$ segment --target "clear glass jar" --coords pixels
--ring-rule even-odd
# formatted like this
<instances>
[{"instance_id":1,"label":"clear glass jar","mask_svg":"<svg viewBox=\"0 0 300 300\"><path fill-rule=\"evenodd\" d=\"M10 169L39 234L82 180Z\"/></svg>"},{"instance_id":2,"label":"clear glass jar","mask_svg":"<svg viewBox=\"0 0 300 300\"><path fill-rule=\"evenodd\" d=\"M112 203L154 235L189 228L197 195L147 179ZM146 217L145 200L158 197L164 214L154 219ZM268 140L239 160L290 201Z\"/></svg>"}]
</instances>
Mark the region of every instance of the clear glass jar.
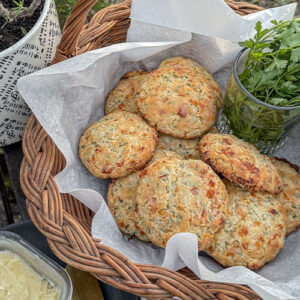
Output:
<instances>
[{"instance_id":1,"label":"clear glass jar","mask_svg":"<svg viewBox=\"0 0 300 300\"><path fill-rule=\"evenodd\" d=\"M253 144L259 149L261 153L267 154L271 154L284 144L290 131L297 123L300 119L300 106L292 107L280 107L267 104L259 100L250 94L241 83L238 76L243 70L248 50L249 49L245 48L241 50L234 63L233 72L230 77L226 90L223 109L219 117L218 128L222 133L230 133L244 140Z\"/></svg>"}]
</instances>

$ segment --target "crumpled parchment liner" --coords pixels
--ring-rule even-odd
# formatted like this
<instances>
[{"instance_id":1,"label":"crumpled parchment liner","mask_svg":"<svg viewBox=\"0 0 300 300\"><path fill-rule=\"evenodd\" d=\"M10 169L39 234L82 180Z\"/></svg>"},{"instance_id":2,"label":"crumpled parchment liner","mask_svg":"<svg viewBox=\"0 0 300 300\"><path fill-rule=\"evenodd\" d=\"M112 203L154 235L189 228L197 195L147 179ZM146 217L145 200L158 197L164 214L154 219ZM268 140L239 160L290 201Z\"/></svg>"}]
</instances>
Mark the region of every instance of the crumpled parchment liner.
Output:
<instances>
[{"instance_id":1,"label":"crumpled parchment liner","mask_svg":"<svg viewBox=\"0 0 300 300\"><path fill-rule=\"evenodd\" d=\"M253 272L242 267L224 269L207 256L198 256L196 235L184 233L173 236L168 243L166 251L150 243L141 242L135 239L128 240L128 236L123 236L118 229L109 211L105 202L109 180L96 179L85 168L78 158L78 145L79 139L85 129L104 115L104 106L106 95L114 87L125 72L140 68L150 70L155 69L164 58L177 55L187 56L204 65L209 71L213 72L216 79L224 90L231 68L233 60L240 48L236 42L251 37L256 20L261 20L264 26L269 26L272 19L289 19L293 17L295 5L263 11L243 18L237 15L225 5L223 0L153 0L149 1L135 0L132 6L132 21L128 36L128 43L119 44L86 53L27 76L19 80L18 87L21 94L39 121L66 158L67 163L65 169L54 178L61 192L72 194L95 212L92 229L93 236L101 239L103 243L114 248L135 262L163 265L176 270L186 265L203 279L226 282L246 283L265 299L300 299L300 232L293 233L287 238L285 247L274 261L268 264L257 272Z\"/></svg>"}]
</instances>

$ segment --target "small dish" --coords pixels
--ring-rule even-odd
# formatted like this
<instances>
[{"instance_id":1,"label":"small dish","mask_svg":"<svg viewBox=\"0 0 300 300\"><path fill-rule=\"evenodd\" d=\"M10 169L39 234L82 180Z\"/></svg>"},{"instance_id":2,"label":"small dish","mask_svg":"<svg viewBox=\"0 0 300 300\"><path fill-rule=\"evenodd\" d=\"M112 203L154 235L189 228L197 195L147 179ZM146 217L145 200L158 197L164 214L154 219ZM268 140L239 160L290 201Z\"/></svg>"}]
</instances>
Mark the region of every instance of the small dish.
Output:
<instances>
[{"instance_id":1,"label":"small dish","mask_svg":"<svg viewBox=\"0 0 300 300\"><path fill-rule=\"evenodd\" d=\"M71 280L67 272L60 266L42 253L18 235L14 233L6 231L0 231L0 251L10 251L16 254L36 272L43 278L47 280L50 284L56 287L59 293L58 300L71 300L72 294L73 289Z\"/></svg>"}]
</instances>

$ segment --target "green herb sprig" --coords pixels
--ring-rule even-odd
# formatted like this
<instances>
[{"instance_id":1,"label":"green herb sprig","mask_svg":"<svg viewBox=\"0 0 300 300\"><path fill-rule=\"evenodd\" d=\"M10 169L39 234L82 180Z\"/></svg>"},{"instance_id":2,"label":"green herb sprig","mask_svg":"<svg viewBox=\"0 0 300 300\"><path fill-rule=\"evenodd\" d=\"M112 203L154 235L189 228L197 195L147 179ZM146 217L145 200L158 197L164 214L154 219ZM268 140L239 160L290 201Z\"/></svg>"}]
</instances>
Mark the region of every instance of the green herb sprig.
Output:
<instances>
[{"instance_id":1,"label":"green herb sprig","mask_svg":"<svg viewBox=\"0 0 300 300\"><path fill-rule=\"evenodd\" d=\"M15 13L14 17L17 18L18 18L19 15L23 13L24 10L28 15L29 13L29 11L27 7L24 7L24 0L20 0L19 2L14 0L13 2L15 5L14 9L13 7L12 9L13 13L14 11Z\"/></svg>"},{"instance_id":2,"label":"green herb sprig","mask_svg":"<svg viewBox=\"0 0 300 300\"><path fill-rule=\"evenodd\" d=\"M240 43L240 46L249 48L244 70L239 76L241 82L244 86L253 96L262 101L269 104L282 107L291 107L300 105L300 18L283 22L271 21L275 25L269 29L263 29L261 22L257 23L255 28L256 32L254 38Z\"/></svg>"}]
</instances>

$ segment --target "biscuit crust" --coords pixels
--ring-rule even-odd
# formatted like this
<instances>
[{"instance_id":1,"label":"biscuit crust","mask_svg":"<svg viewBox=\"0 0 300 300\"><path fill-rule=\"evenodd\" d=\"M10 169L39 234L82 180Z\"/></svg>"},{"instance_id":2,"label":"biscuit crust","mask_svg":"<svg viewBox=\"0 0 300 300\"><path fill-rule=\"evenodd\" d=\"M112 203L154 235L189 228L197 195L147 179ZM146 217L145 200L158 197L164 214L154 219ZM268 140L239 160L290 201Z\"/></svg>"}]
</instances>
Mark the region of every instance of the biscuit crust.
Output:
<instances>
[{"instance_id":1,"label":"biscuit crust","mask_svg":"<svg viewBox=\"0 0 300 300\"><path fill-rule=\"evenodd\" d=\"M193 69L194 71L202 76L206 79L209 84L209 87L213 95L216 100L216 102L218 109L221 108L221 107L223 103L223 99L222 92L219 85L218 84L214 79L211 73L209 72L202 66L190 59L177 56L179 57L174 57L168 58L163 61L162 62L159 67L160 68L167 66L177 67L181 65L184 65L188 67Z\"/></svg>"},{"instance_id":2,"label":"biscuit crust","mask_svg":"<svg viewBox=\"0 0 300 300\"><path fill-rule=\"evenodd\" d=\"M79 147L79 155L83 163L94 176L101 178L115 178L128 175L144 166L151 158L154 152L158 138L155 130L143 121L138 115L131 113L122 111L118 111L110 114L104 117L97 122L91 125L84 133L80 140Z\"/></svg>"},{"instance_id":3,"label":"biscuit crust","mask_svg":"<svg viewBox=\"0 0 300 300\"><path fill-rule=\"evenodd\" d=\"M166 150L162 149L159 149L157 146L154 153L154 154L152 158L148 163L147 166L148 166L153 163L163 159L183 159L183 157L179 154L173 151Z\"/></svg>"},{"instance_id":4,"label":"biscuit crust","mask_svg":"<svg viewBox=\"0 0 300 300\"><path fill-rule=\"evenodd\" d=\"M176 152L186 159L201 159L199 148L200 137L195 138L191 139L186 139L173 137L165 134L159 133L159 140L157 146L158 149L163 149Z\"/></svg>"},{"instance_id":5,"label":"biscuit crust","mask_svg":"<svg viewBox=\"0 0 300 300\"><path fill-rule=\"evenodd\" d=\"M155 152L151 160L147 163L146 167L158 161L162 162L163 160L182 159L183 159L179 154L172 151L165 150L156 148ZM146 226L142 219L140 217L139 211L139 207L137 204L137 212L138 218L137 216L136 226L138 231L147 232ZM137 185L135 193L136 193L140 182L140 178L142 178L145 174L146 170L145 169L140 172L139 174L139 178L138 185Z\"/></svg>"},{"instance_id":6,"label":"biscuit crust","mask_svg":"<svg viewBox=\"0 0 300 300\"><path fill-rule=\"evenodd\" d=\"M179 154L181 156L186 159L201 159L201 156L199 150L199 144L201 137L203 136L192 139L187 139L172 137L172 136L159 133L159 141L157 145L157 149L163 149L175 152ZM218 133L218 131L216 127L212 127L209 131L209 132Z\"/></svg>"},{"instance_id":7,"label":"biscuit crust","mask_svg":"<svg viewBox=\"0 0 300 300\"><path fill-rule=\"evenodd\" d=\"M212 243L206 252L222 265L227 267L232 266L244 266L253 269L258 269L268 262L275 258L284 245L286 230L286 215L284 206L282 204L282 194L273 195L269 193L257 193L245 191L225 179L224 181L229 197L229 207L225 225L220 232L216 234Z\"/></svg>"},{"instance_id":8,"label":"biscuit crust","mask_svg":"<svg viewBox=\"0 0 300 300\"><path fill-rule=\"evenodd\" d=\"M280 178L276 169L273 165L268 157L260 154L258 150L253 146L243 141L232 135L226 134L206 134L201 140L199 146L202 159L212 167L216 172L221 173L224 177L249 191L263 191L275 194L282 191L282 186Z\"/></svg>"},{"instance_id":9,"label":"biscuit crust","mask_svg":"<svg viewBox=\"0 0 300 300\"><path fill-rule=\"evenodd\" d=\"M281 178L282 183L283 187L283 204L286 210L287 218L287 235L299 228L300 224L300 175L295 166L284 160L275 158L271 158L273 164L276 168Z\"/></svg>"},{"instance_id":10,"label":"biscuit crust","mask_svg":"<svg viewBox=\"0 0 300 300\"><path fill-rule=\"evenodd\" d=\"M224 225L227 209L228 196L224 185L220 179L207 164L199 160L164 159L153 163L144 170L140 177L140 183L137 192L137 199L139 210L139 214L145 226L145 230L148 237L153 243L161 247L166 247L167 242L174 234L182 232L188 232L195 233L199 239L199 250L205 249L211 242L215 233Z\"/></svg>"},{"instance_id":11,"label":"biscuit crust","mask_svg":"<svg viewBox=\"0 0 300 300\"><path fill-rule=\"evenodd\" d=\"M177 63L163 63L158 69L153 71L148 75L143 83L137 96L137 104L144 118L148 120L149 124L162 133L181 138L194 138L199 136L213 126L217 117L217 111L220 106L221 100L221 92L217 84L214 80L203 75L202 67L188 59L182 58L173 58ZM171 57L168 61L172 61Z\"/></svg>"},{"instance_id":12,"label":"biscuit crust","mask_svg":"<svg viewBox=\"0 0 300 300\"><path fill-rule=\"evenodd\" d=\"M108 195L107 193L108 206L120 230L124 233L134 236L139 239L145 241L149 241L147 236L143 229L144 225L140 218L138 214L138 208L137 204L136 195L139 184L141 171L138 171L127 176L115 179L112 180L109 186ZM161 159L168 158L168 159L175 158L181 158L178 154L173 152L162 150L156 150L152 158L147 164L150 164Z\"/></svg>"},{"instance_id":13,"label":"biscuit crust","mask_svg":"<svg viewBox=\"0 0 300 300\"><path fill-rule=\"evenodd\" d=\"M136 191L138 187L139 183L139 178L140 170L127 176L115 179L110 183L107 197L108 201L108 206L119 228L122 232L136 237L141 240L145 241L149 241L144 231L137 227L139 217L137 211Z\"/></svg>"},{"instance_id":14,"label":"biscuit crust","mask_svg":"<svg viewBox=\"0 0 300 300\"><path fill-rule=\"evenodd\" d=\"M114 89L108 94L107 99L105 105L105 113L108 114L118 110L130 112L134 113L139 114L139 110L136 103L136 95L142 83L148 74L150 72L146 71L137 70L133 71L127 73L122 76L120 81Z\"/></svg>"}]
</instances>

